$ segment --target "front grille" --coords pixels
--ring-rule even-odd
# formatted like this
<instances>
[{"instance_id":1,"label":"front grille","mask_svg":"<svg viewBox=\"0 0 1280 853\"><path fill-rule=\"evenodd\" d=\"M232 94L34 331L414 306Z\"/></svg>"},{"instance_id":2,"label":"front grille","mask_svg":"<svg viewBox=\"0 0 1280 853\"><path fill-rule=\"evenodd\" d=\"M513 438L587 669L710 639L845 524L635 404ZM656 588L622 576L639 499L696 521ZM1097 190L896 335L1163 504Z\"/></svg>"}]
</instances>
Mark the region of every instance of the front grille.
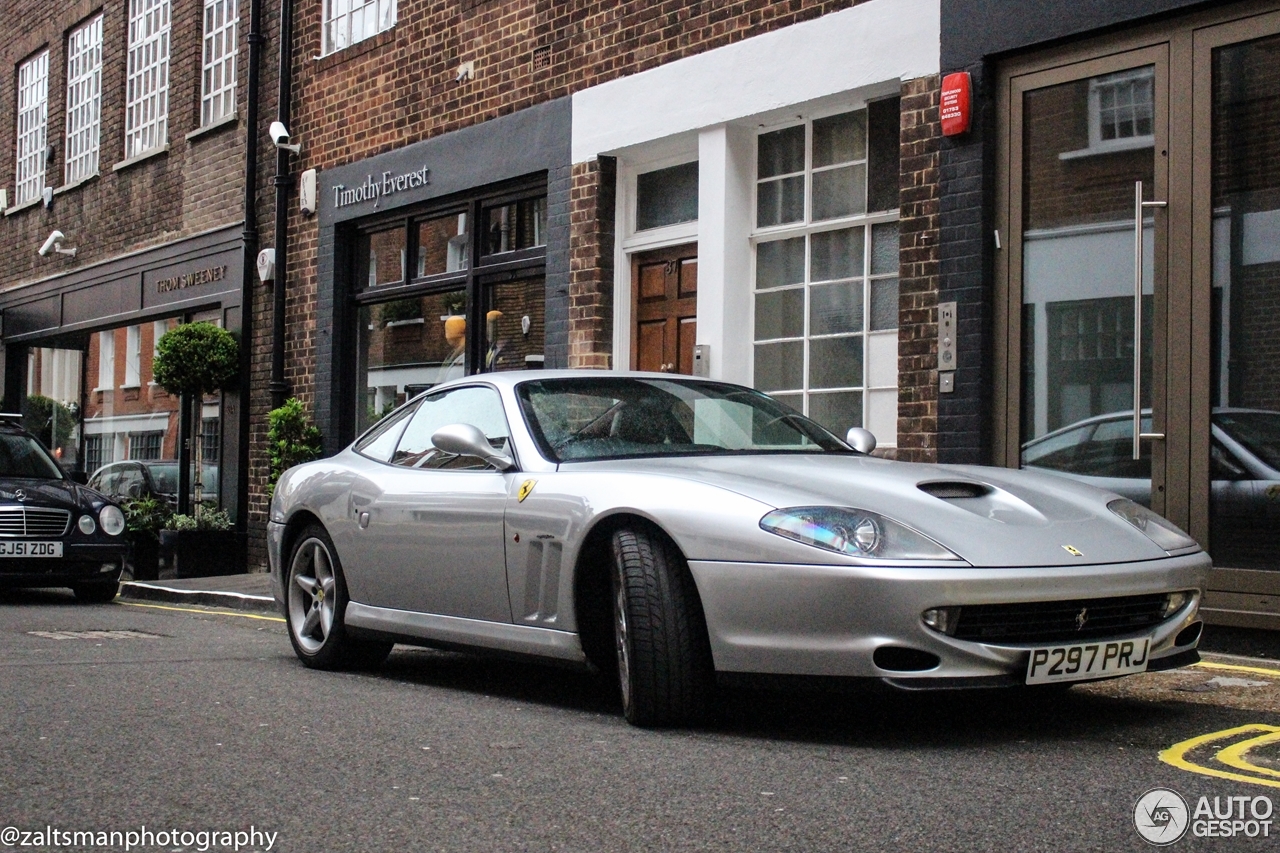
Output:
<instances>
[{"instance_id":1,"label":"front grille","mask_svg":"<svg viewBox=\"0 0 1280 853\"><path fill-rule=\"evenodd\" d=\"M69 525L71 514L68 510L19 506L0 507L0 537L59 537L64 535Z\"/></svg>"},{"instance_id":2,"label":"front grille","mask_svg":"<svg viewBox=\"0 0 1280 853\"><path fill-rule=\"evenodd\" d=\"M1163 594L1133 596L1082 600L965 606L961 608L954 636L959 639L998 644L1020 644L1086 640L1137 632L1155 625L1162 621L1168 596Z\"/></svg>"}]
</instances>

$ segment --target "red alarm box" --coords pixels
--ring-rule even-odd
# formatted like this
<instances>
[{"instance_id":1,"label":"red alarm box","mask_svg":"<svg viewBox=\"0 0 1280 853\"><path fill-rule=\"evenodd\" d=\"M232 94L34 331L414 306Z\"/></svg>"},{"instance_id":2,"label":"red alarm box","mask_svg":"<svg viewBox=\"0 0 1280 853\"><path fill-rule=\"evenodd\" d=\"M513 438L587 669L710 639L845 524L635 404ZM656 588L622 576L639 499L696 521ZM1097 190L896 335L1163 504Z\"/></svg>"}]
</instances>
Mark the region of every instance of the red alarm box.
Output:
<instances>
[{"instance_id":1,"label":"red alarm box","mask_svg":"<svg viewBox=\"0 0 1280 853\"><path fill-rule=\"evenodd\" d=\"M971 105L971 80L969 72L955 72L945 76L942 83L940 106L941 129L944 136L953 136L966 133L970 128L972 110Z\"/></svg>"}]
</instances>

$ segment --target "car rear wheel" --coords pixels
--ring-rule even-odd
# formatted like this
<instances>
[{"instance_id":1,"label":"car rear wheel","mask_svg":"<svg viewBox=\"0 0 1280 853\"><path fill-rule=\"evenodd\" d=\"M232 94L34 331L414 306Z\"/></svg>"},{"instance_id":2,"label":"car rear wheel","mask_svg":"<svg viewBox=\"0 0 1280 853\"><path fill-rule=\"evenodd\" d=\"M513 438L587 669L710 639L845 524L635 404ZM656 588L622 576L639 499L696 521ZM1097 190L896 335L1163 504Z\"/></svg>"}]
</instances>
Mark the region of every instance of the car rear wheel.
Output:
<instances>
[{"instance_id":1,"label":"car rear wheel","mask_svg":"<svg viewBox=\"0 0 1280 853\"><path fill-rule=\"evenodd\" d=\"M71 587L77 601L81 603L107 603L113 601L118 592L119 584L116 578L106 582L91 582L77 583Z\"/></svg>"},{"instance_id":2,"label":"car rear wheel","mask_svg":"<svg viewBox=\"0 0 1280 853\"><path fill-rule=\"evenodd\" d=\"M286 588L286 615L291 643L299 659L309 667L321 669L372 668L381 664L392 650L393 642L353 638L348 634L344 621L348 597L345 581L337 554L327 533L316 524L303 530L293 548Z\"/></svg>"},{"instance_id":3,"label":"car rear wheel","mask_svg":"<svg viewBox=\"0 0 1280 853\"><path fill-rule=\"evenodd\" d=\"M676 725L700 722L709 715L714 692L714 670L701 601L686 563L673 544L659 533L643 528L623 528L612 536L613 576L613 618L619 680L625 718L632 724L642 726Z\"/></svg>"}]
</instances>

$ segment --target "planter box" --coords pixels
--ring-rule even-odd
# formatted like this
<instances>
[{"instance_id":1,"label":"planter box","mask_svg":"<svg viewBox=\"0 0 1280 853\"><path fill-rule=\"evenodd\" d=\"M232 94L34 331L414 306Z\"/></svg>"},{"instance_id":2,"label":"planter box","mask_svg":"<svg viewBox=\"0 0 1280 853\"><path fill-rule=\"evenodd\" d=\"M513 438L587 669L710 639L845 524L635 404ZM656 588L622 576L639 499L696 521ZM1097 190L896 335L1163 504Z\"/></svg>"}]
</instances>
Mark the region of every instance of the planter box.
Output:
<instances>
[{"instance_id":1,"label":"planter box","mask_svg":"<svg viewBox=\"0 0 1280 853\"><path fill-rule=\"evenodd\" d=\"M141 581L152 580L157 580L159 576L160 547L158 541L146 539L141 541L135 541L131 543L128 556L129 565L132 579Z\"/></svg>"},{"instance_id":2,"label":"planter box","mask_svg":"<svg viewBox=\"0 0 1280 853\"><path fill-rule=\"evenodd\" d=\"M246 534L229 531L179 531L165 530L160 533L159 549L169 575L178 578L187 578L242 574L246 572L245 557Z\"/></svg>"}]
</instances>

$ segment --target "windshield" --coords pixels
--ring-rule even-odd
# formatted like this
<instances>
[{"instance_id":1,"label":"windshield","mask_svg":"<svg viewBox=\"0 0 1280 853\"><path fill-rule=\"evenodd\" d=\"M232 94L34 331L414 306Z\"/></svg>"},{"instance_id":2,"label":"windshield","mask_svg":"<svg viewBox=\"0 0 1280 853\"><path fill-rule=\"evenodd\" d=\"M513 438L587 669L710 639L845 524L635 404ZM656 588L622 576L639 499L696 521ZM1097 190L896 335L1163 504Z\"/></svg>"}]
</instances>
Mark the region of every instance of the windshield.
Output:
<instances>
[{"instance_id":1,"label":"windshield","mask_svg":"<svg viewBox=\"0 0 1280 853\"><path fill-rule=\"evenodd\" d=\"M672 455L801 452L854 452L817 424L762 393L730 384L601 376L597 378L568 378L526 382L518 386L519 401L534 438L545 457L557 462Z\"/></svg>"},{"instance_id":2,"label":"windshield","mask_svg":"<svg viewBox=\"0 0 1280 853\"><path fill-rule=\"evenodd\" d=\"M1271 468L1280 470L1280 412L1250 411L1226 411L1214 413L1213 420L1232 437Z\"/></svg>"},{"instance_id":3,"label":"windshield","mask_svg":"<svg viewBox=\"0 0 1280 853\"><path fill-rule=\"evenodd\" d=\"M20 434L0 434L0 477L62 480L63 476L58 466L39 443L29 436Z\"/></svg>"}]
</instances>

